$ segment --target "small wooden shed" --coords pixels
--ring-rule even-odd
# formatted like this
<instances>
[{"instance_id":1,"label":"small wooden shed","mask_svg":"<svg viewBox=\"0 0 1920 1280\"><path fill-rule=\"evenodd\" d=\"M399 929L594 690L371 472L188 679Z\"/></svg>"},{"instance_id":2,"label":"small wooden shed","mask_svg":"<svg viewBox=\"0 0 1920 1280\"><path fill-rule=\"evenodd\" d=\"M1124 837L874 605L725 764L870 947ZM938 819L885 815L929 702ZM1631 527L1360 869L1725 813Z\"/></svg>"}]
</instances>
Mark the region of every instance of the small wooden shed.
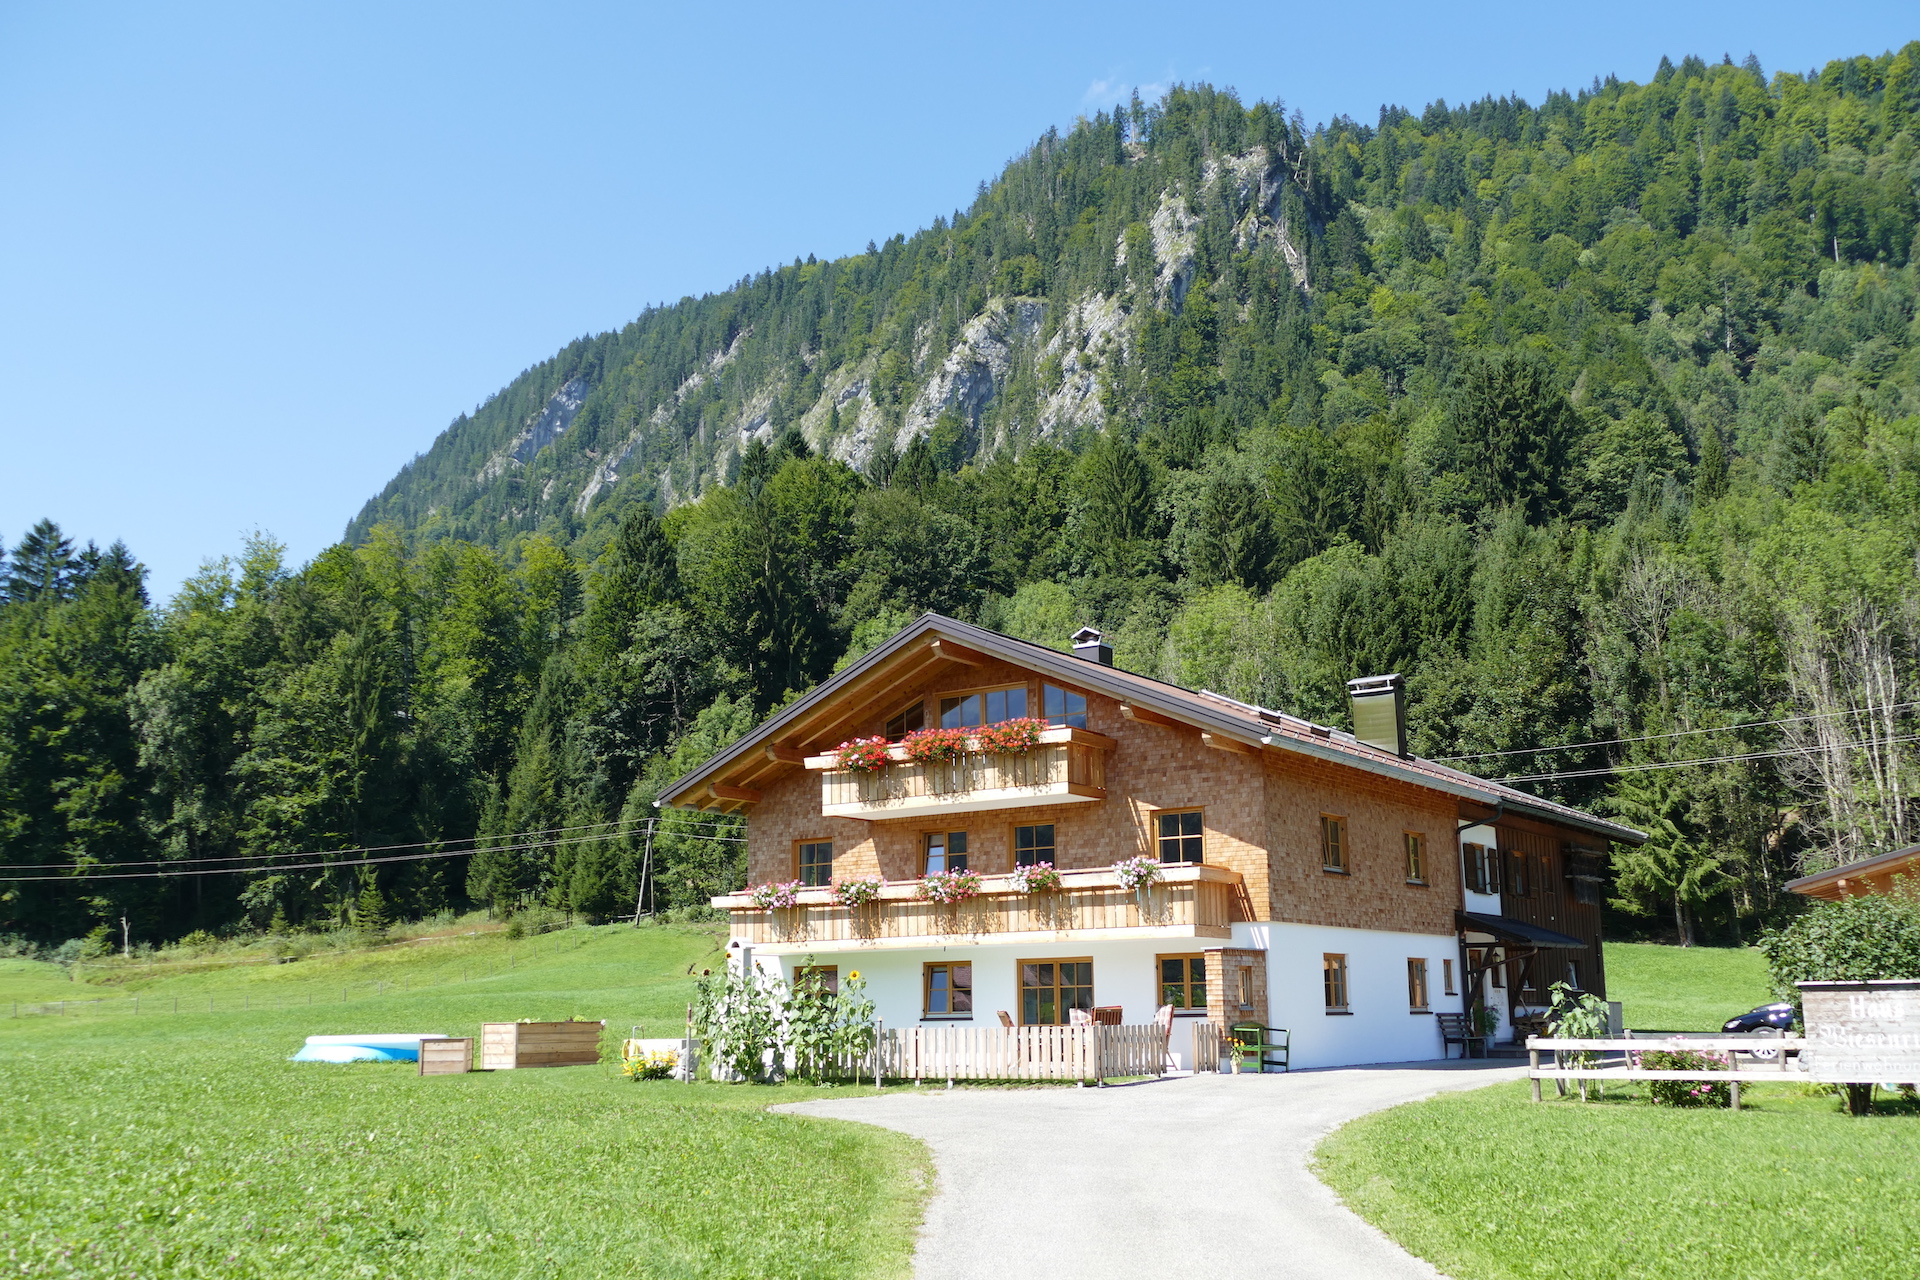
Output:
<instances>
[{"instance_id":1,"label":"small wooden shed","mask_svg":"<svg viewBox=\"0 0 1920 1280\"><path fill-rule=\"evenodd\" d=\"M481 1070L491 1070L595 1064L600 1059L599 1044L605 1021L562 1021L558 1022L515 1022L482 1024Z\"/></svg>"}]
</instances>

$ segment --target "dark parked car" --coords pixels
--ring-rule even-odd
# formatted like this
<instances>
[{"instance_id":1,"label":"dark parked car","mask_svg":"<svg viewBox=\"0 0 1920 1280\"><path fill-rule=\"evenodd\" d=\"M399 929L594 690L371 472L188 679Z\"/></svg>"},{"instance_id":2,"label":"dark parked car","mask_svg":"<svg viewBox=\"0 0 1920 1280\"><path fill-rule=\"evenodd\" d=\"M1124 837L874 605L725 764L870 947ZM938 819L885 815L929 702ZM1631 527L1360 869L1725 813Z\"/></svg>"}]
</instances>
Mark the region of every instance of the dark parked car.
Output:
<instances>
[{"instance_id":1,"label":"dark parked car","mask_svg":"<svg viewBox=\"0 0 1920 1280\"><path fill-rule=\"evenodd\" d=\"M1755 1032L1791 1032L1794 1020L1793 1005L1783 1002L1764 1005L1729 1020L1723 1025L1722 1034L1741 1034Z\"/></svg>"}]
</instances>

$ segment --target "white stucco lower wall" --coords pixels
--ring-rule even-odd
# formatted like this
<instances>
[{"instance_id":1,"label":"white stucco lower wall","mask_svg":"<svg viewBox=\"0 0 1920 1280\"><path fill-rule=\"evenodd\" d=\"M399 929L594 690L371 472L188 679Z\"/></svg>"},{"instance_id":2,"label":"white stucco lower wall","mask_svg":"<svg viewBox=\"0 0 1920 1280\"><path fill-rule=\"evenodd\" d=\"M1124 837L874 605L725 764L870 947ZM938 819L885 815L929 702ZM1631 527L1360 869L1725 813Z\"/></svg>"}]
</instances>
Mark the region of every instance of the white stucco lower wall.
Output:
<instances>
[{"instance_id":1,"label":"white stucco lower wall","mask_svg":"<svg viewBox=\"0 0 1920 1280\"><path fill-rule=\"evenodd\" d=\"M1462 997L1445 993L1446 964L1453 964L1456 992L1461 988L1456 937L1278 923L1235 924L1233 939L1142 939L1057 945L960 943L909 950L837 951L813 956L812 963L836 965L843 979L858 971L885 1027L932 1025L999 1026L997 1010L1020 1020L1018 965L1021 961L1091 959L1095 1005L1121 1005L1126 1024L1148 1023L1159 1004L1157 957L1224 946L1268 952L1269 1024L1291 1030L1294 1067L1333 1066L1439 1058L1443 1050L1433 1015L1408 1011L1407 959L1427 959L1431 1011L1459 1011ZM974 1005L971 1020L923 1017L922 966L940 962L972 964ZM1349 1013L1330 1014L1323 1005L1323 956L1330 951L1348 956ZM790 980L808 956L753 954L759 970ZM1191 1018L1177 1016L1170 1047L1183 1068L1191 1066Z\"/></svg>"}]
</instances>

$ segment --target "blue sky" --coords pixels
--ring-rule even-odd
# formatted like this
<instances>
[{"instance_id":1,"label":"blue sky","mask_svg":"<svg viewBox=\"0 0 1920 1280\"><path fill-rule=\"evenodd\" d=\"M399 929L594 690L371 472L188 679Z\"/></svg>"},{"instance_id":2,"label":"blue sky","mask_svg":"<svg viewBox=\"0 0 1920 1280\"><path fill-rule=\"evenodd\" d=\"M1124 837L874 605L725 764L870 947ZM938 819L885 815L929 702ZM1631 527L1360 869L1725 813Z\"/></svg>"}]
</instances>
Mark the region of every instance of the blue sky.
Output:
<instances>
[{"instance_id":1,"label":"blue sky","mask_svg":"<svg viewBox=\"0 0 1920 1280\"><path fill-rule=\"evenodd\" d=\"M235 551L246 530L271 531L302 561L338 537L350 515L450 420L575 336L623 324L648 304L724 287L748 272L805 254L839 255L952 210L1046 127L1176 81L1204 80L1300 108L1309 120L1516 91L1529 99L1609 73L1645 80L1662 54L1758 55L1770 74L1920 38L1913 10L1893 4L1805 4L1542 6L1147 4L794 5L516 4L122 4L10 0L0 12L0 539L48 515L81 541L124 538L150 566L162 599L203 559Z\"/></svg>"}]
</instances>

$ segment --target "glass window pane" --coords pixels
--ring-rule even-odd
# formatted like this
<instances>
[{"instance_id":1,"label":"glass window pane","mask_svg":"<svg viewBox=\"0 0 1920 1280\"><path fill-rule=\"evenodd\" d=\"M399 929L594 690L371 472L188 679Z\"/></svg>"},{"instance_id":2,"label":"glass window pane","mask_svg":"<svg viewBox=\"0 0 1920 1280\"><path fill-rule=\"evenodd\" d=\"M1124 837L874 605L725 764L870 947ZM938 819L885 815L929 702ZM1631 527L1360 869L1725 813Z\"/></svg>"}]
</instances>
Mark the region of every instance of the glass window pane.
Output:
<instances>
[{"instance_id":1,"label":"glass window pane","mask_svg":"<svg viewBox=\"0 0 1920 1280\"><path fill-rule=\"evenodd\" d=\"M1181 834L1186 835L1197 835L1201 834L1202 815L1198 810L1178 815Z\"/></svg>"}]
</instances>

